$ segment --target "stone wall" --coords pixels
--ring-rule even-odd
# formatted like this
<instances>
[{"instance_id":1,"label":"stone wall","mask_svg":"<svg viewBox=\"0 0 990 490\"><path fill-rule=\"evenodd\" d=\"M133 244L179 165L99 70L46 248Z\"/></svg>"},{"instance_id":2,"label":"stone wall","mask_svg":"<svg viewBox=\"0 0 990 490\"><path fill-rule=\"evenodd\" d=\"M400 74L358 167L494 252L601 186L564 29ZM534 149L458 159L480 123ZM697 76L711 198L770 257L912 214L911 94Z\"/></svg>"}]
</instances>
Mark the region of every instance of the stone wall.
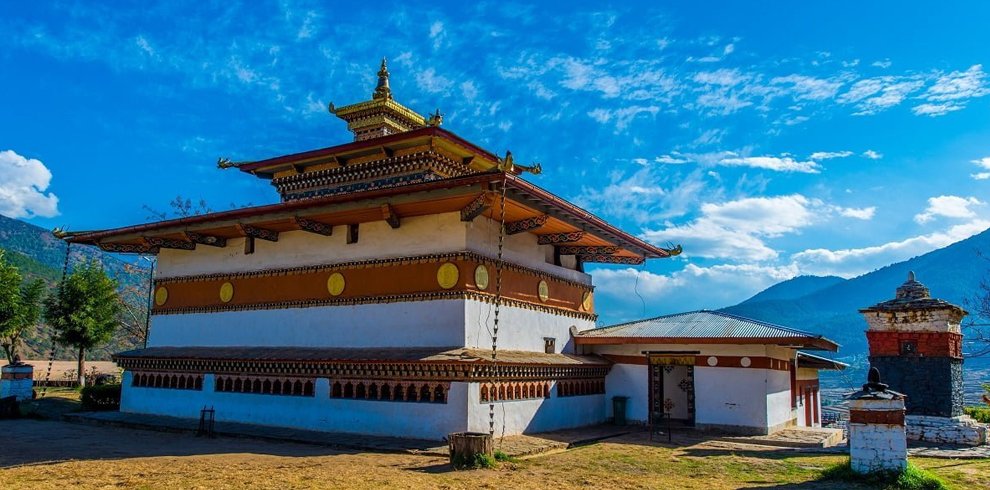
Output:
<instances>
[{"instance_id":1,"label":"stone wall","mask_svg":"<svg viewBox=\"0 0 990 490\"><path fill-rule=\"evenodd\" d=\"M907 416L907 438L913 440L931 442L942 444L948 443L952 444L979 445L988 444L988 427L977 422L969 416L953 417Z\"/></svg>"},{"instance_id":2,"label":"stone wall","mask_svg":"<svg viewBox=\"0 0 990 490\"><path fill-rule=\"evenodd\" d=\"M962 360L945 357L903 357L871 356L869 360L872 367L876 367L880 372L881 376L891 389L905 394L908 415L918 415L948 417L957 417L963 414L963 405Z\"/></svg>"}]
</instances>

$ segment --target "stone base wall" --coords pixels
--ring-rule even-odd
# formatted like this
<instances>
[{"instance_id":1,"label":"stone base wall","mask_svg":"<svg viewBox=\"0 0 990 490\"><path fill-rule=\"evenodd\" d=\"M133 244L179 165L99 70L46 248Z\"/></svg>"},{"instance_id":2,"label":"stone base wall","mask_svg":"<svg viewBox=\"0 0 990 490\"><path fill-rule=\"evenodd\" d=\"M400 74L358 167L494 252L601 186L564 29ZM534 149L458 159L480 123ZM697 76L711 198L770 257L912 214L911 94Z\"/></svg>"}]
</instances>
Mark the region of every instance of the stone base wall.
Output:
<instances>
[{"instance_id":1,"label":"stone base wall","mask_svg":"<svg viewBox=\"0 0 990 490\"><path fill-rule=\"evenodd\" d=\"M883 424L871 424L849 423L849 433L850 459L853 471L863 474L877 471L894 470L903 470L906 466L906 440L904 436L904 428L900 426Z\"/></svg>"},{"instance_id":2,"label":"stone base wall","mask_svg":"<svg viewBox=\"0 0 990 490\"><path fill-rule=\"evenodd\" d=\"M883 381L889 385L890 389L906 395L906 409L908 415L943 417L958 417L963 415L964 393L962 379L962 360L947 357L871 356L869 360L871 365L879 370Z\"/></svg>"},{"instance_id":3,"label":"stone base wall","mask_svg":"<svg viewBox=\"0 0 990 490\"><path fill-rule=\"evenodd\" d=\"M908 415L906 419L907 439L918 441L932 442L942 444L956 444L974 446L988 444L988 426L977 422L969 416L949 417L915 416Z\"/></svg>"}]
</instances>

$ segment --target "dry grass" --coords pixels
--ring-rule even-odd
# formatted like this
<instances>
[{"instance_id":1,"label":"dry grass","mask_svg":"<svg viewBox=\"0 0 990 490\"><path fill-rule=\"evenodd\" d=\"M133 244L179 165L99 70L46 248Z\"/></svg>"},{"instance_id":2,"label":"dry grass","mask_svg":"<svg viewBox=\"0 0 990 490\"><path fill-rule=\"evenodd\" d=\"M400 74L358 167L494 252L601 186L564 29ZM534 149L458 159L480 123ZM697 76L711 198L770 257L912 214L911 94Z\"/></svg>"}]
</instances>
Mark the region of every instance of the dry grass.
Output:
<instances>
[{"instance_id":1,"label":"dry grass","mask_svg":"<svg viewBox=\"0 0 990 490\"><path fill-rule=\"evenodd\" d=\"M41 489L88 488L385 488L612 488L713 489L758 487L835 488L835 482L816 482L822 469L845 459L841 456L799 454L776 451L735 451L703 446L674 449L646 444L640 439L603 443L499 466L496 470L450 471L444 458L401 454L350 453L303 445L270 443L238 439L201 440L185 435L74 426L51 422L31 422L62 431L51 444L62 447L21 466L10 466L0 471L0 487ZM990 461L964 461L916 459L914 463L935 473L956 488L990 488ZM86 459L46 463L40 461L67 458ZM93 441L93 433L106 435L101 441ZM25 428L36 435L40 427ZM45 439L36 436L36 445Z\"/></svg>"}]
</instances>

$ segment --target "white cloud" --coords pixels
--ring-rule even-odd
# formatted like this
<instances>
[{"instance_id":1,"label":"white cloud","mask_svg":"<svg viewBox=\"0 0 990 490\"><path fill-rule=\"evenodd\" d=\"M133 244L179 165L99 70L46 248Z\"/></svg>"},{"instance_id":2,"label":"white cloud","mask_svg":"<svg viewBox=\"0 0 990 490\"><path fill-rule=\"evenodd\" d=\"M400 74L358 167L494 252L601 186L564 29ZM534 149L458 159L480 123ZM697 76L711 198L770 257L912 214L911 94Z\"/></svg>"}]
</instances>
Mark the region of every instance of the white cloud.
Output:
<instances>
[{"instance_id":1,"label":"white cloud","mask_svg":"<svg viewBox=\"0 0 990 490\"><path fill-rule=\"evenodd\" d=\"M789 266L765 266L749 264L721 264L705 267L689 263L680 270L667 274L662 274L635 268L613 269L600 268L589 271L595 276L597 301L608 305L609 323L658 315L706 308L713 309L735 304L772 285L797 275L796 268ZM637 293L642 297L643 301L638 300Z\"/></svg>"},{"instance_id":2,"label":"white cloud","mask_svg":"<svg viewBox=\"0 0 990 490\"><path fill-rule=\"evenodd\" d=\"M843 216L863 220L871 220L875 213L877 207L868 207L864 208L838 208L837 211Z\"/></svg>"},{"instance_id":3,"label":"white cloud","mask_svg":"<svg viewBox=\"0 0 990 490\"><path fill-rule=\"evenodd\" d=\"M429 31L429 37L433 42L433 49L439 49L444 41L445 35L444 25L442 21L437 20L433 22L430 26Z\"/></svg>"},{"instance_id":4,"label":"white cloud","mask_svg":"<svg viewBox=\"0 0 990 490\"><path fill-rule=\"evenodd\" d=\"M655 243L680 243L684 245L686 256L695 256L747 261L764 261L776 258L778 253L764 243L763 238L771 238L794 232L811 225L821 215L814 208L824 208L822 201L809 199L799 194L784 196L746 198L717 204L713 203L702 204L698 218L684 225L668 225L665 229L645 231L644 238Z\"/></svg>"},{"instance_id":5,"label":"white cloud","mask_svg":"<svg viewBox=\"0 0 990 490\"><path fill-rule=\"evenodd\" d=\"M918 77L905 77L884 76L859 80L852 85L849 90L838 97L838 102L845 104L855 104L857 111L854 115L872 115L897 105L904 101L908 95L922 88L926 82Z\"/></svg>"},{"instance_id":6,"label":"white cloud","mask_svg":"<svg viewBox=\"0 0 990 490\"><path fill-rule=\"evenodd\" d=\"M663 155L655 158L655 162L663 164L684 164L690 161L686 159L675 155Z\"/></svg>"},{"instance_id":7,"label":"white cloud","mask_svg":"<svg viewBox=\"0 0 990 490\"><path fill-rule=\"evenodd\" d=\"M822 160L838 158L845 158L854 154L850 151L839 151L837 152L816 152L811 154L809 158L813 160Z\"/></svg>"},{"instance_id":8,"label":"white cloud","mask_svg":"<svg viewBox=\"0 0 990 490\"><path fill-rule=\"evenodd\" d=\"M736 166L756 168L783 172L816 173L820 173L820 168L819 164L813 161L797 161L790 157L760 156L756 157L740 157L726 158L719 161L717 165L726 166Z\"/></svg>"},{"instance_id":9,"label":"white cloud","mask_svg":"<svg viewBox=\"0 0 990 490\"><path fill-rule=\"evenodd\" d=\"M990 91L985 83L986 75L982 69L982 65L974 65L965 71L955 71L937 78L934 84L921 96L926 102L913 108L914 114L919 115L938 116L962 109L968 99L986 96Z\"/></svg>"},{"instance_id":10,"label":"white cloud","mask_svg":"<svg viewBox=\"0 0 990 490\"><path fill-rule=\"evenodd\" d=\"M965 107L961 104L949 103L943 103L937 104L925 103L911 108L915 115L925 115L935 117L943 115L963 109Z\"/></svg>"},{"instance_id":11,"label":"white cloud","mask_svg":"<svg viewBox=\"0 0 990 490\"><path fill-rule=\"evenodd\" d=\"M983 96L987 94L988 90L984 82L986 75L982 70L982 65L974 65L964 72L956 71L938 78L935 83L925 92L924 97L930 101L949 101Z\"/></svg>"},{"instance_id":12,"label":"white cloud","mask_svg":"<svg viewBox=\"0 0 990 490\"><path fill-rule=\"evenodd\" d=\"M789 75L782 77L777 77L771 80L772 84L789 86L795 100L821 100L834 97L845 81L838 79L823 79L802 75Z\"/></svg>"},{"instance_id":13,"label":"white cloud","mask_svg":"<svg viewBox=\"0 0 990 490\"><path fill-rule=\"evenodd\" d=\"M990 157L982 157L984 158L970 161L980 167L981 169L990 170ZM978 172L970 175L975 180L990 180L990 172Z\"/></svg>"},{"instance_id":14,"label":"white cloud","mask_svg":"<svg viewBox=\"0 0 990 490\"><path fill-rule=\"evenodd\" d=\"M882 68L888 68L892 66L892 62L888 59L887 59L880 61L876 61L871 64L871 66Z\"/></svg>"},{"instance_id":15,"label":"white cloud","mask_svg":"<svg viewBox=\"0 0 990 490\"><path fill-rule=\"evenodd\" d=\"M656 106L631 106L617 109L608 109L598 108L588 112L590 117L600 123L611 123L615 126L616 133L628 127L635 118L641 114L646 114L655 115L659 112L660 108Z\"/></svg>"},{"instance_id":16,"label":"white cloud","mask_svg":"<svg viewBox=\"0 0 990 490\"><path fill-rule=\"evenodd\" d=\"M416 82L420 89L430 93L445 93L453 87L454 83L450 79L438 74L434 68L430 68L416 73Z\"/></svg>"},{"instance_id":17,"label":"white cloud","mask_svg":"<svg viewBox=\"0 0 990 490\"><path fill-rule=\"evenodd\" d=\"M58 216L58 197L52 193L46 191L50 184L52 177L50 170L39 160L26 158L10 150L0 151L0 174L3 178L0 182L0 214L13 218L48 217Z\"/></svg>"},{"instance_id":18,"label":"white cloud","mask_svg":"<svg viewBox=\"0 0 990 490\"><path fill-rule=\"evenodd\" d=\"M883 158L883 154L877 152L873 150L867 150L863 152L862 156L866 158L874 160L881 159Z\"/></svg>"},{"instance_id":19,"label":"white cloud","mask_svg":"<svg viewBox=\"0 0 990 490\"><path fill-rule=\"evenodd\" d=\"M792 262L803 274L836 275L847 277L857 276L884 266L911 258L962 240L990 228L990 221L977 219L968 223L952 226L947 230L868 247L836 250L822 249L809 249L793 255Z\"/></svg>"},{"instance_id":20,"label":"white cloud","mask_svg":"<svg viewBox=\"0 0 990 490\"><path fill-rule=\"evenodd\" d=\"M974 197L965 198L957 196L945 195L928 198L928 206L926 210L914 217L915 221L921 224L927 223L940 216L944 217L962 219L975 217L976 213L971 207L976 206L984 205L985 203Z\"/></svg>"}]
</instances>

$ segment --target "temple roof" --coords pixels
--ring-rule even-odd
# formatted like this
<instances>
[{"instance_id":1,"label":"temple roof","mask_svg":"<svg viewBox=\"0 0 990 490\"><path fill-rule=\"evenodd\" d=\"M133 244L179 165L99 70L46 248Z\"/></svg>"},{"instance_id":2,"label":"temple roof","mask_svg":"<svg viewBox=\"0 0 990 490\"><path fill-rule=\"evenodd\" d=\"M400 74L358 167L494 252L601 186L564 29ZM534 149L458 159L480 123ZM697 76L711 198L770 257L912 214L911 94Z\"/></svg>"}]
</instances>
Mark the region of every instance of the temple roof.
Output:
<instances>
[{"instance_id":1,"label":"temple roof","mask_svg":"<svg viewBox=\"0 0 990 490\"><path fill-rule=\"evenodd\" d=\"M501 196L505 195L504 210L507 233L528 232L538 235L540 245L556 245L561 255L576 255L581 262L638 264L649 258L669 257L680 253L680 247L664 248L654 246L615 227L588 212L518 177L523 172L540 173L540 164L529 166L516 164L510 151L499 157L438 126L443 121L439 111L428 120L394 100L389 83L389 70L384 59L378 73L378 83L370 100L342 107L330 106L330 111L345 121L355 134L354 142L251 162L235 163L221 157L217 165L222 168L233 168L272 181L284 201L277 204L258 206L106 230L68 233L57 230L56 234L69 242L96 245L110 252L156 254L160 248L193 250L199 245L224 247L227 239L249 236L277 242L278 233L300 230L329 235L335 226L386 220L396 229L403 218L460 211L464 222L481 215L497 221L503 216Z\"/></svg>"},{"instance_id":2,"label":"temple roof","mask_svg":"<svg viewBox=\"0 0 990 490\"><path fill-rule=\"evenodd\" d=\"M420 128L425 126L428 122L426 118L394 100L389 83L389 74L386 61L383 57L378 74L378 82L370 100L336 108L333 103L328 104L330 112L348 123L348 129L354 133L356 141L371 139ZM439 125L439 120L432 119L429 121Z\"/></svg>"},{"instance_id":3,"label":"temple roof","mask_svg":"<svg viewBox=\"0 0 990 490\"><path fill-rule=\"evenodd\" d=\"M716 311L702 310L669 315L578 332L575 341L579 344L768 344L790 346L809 349L837 351L838 345L823 336L771 323L750 319Z\"/></svg>"},{"instance_id":4,"label":"temple roof","mask_svg":"<svg viewBox=\"0 0 990 490\"><path fill-rule=\"evenodd\" d=\"M270 361L371 362L478 363L491 363L491 349L472 349L460 347L345 348L333 347L257 347L253 346L207 347L153 347L122 352L114 355L114 359L142 359L235 360ZM507 350L499 350L497 360L498 364L531 365L542 365L605 366L610 362L596 355L579 355Z\"/></svg>"},{"instance_id":5,"label":"temple roof","mask_svg":"<svg viewBox=\"0 0 990 490\"><path fill-rule=\"evenodd\" d=\"M951 309L964 316L969 313L960 307L947 301L931 297L929 289L917 280L914 272L910 270L906 281L896 289L894 299L884 301L872 306L858 310L862 313L882 311L908 311L942 309Z\"/></svg>"},{"instance_id":6,"label":"temple roof","mask_svg":"<svg viewBox=\"0 0 990 490\"><path fill-rule=\"evenodd\" d=\"M814 355L804 352L798 352L797 355L798 367L823 370L835 370L840 371L850 366L849 364L819 356Z\"/></svg>"},{"instance_id":7,"label":"temple roof","mask_svg":"<svg viewBox=\"0 0 990 490\"><path fill-rule=\"evenodd\" d=\"M400 217L419 216L467 210L473 203L484 201L488 204L479 214L495 220L500 214L499 200L494 198L503 183L506 187L506 224L530 221L535 226L527 231L538 235L541 243L575 247L595 247L597 261L613 263L638 263L647 258L669 257L679 252L658 247L637 238L568 202L515 176L496 171L451 179L344 194L332 195L167 220L107 230L59 233L67 242L96 245L110 252L156 254L160 248L194 249L196 245L220 245L230 238L243 237L260 230L276 233L299 230L309 231L314 223L329 226L384 220L386 211Z\"/></svg>"}]
</instances>

